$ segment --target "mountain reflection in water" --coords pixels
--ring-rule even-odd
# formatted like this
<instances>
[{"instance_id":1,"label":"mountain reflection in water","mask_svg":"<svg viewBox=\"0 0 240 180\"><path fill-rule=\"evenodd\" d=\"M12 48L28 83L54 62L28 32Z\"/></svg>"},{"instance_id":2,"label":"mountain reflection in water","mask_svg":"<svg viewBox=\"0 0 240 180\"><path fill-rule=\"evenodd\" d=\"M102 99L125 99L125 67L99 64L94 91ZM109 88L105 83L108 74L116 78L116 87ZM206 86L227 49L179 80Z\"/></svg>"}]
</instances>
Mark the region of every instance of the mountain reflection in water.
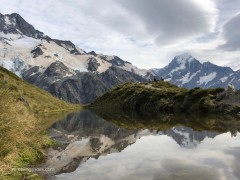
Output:
<instances>
[{"instance_id":1,"label":"mountain reflection in water","mask_svg":"<svg viewBox=\"0 0 240 180\"><path fill-rule=\"evenodd\" d=\"M87 179L91 180L96 179L189 179L238 179L240 176L238 169L240 160L240 137L237 133L233 138L229 132L222 132L210 130L194 130L193 127L188 127L183 124L179 124L171 127L165 127L160 130L139 129L137 128L126 129L126 124L122 128L112 123L101 118L91 111L86 110L81 112L73 113L69 114L66 118L54 124L49 130L51 137L59 142L48 154L48 159L45 165L47 167L54 168L54 171L48 172L47 179Z\"/></svg>"}]
</instances>

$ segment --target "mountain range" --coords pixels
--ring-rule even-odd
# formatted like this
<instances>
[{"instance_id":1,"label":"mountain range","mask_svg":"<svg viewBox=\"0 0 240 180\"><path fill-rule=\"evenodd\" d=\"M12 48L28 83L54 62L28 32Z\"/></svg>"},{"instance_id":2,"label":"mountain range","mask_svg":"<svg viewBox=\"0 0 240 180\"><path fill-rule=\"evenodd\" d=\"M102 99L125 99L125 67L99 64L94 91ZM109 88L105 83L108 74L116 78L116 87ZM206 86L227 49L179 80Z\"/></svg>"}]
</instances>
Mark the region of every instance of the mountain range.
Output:
<instances>
[{"instance_id":1,"label":"mountain range","mask_svg":"<svg viewBox=\"0 0 240 180\"><path fill-rule=\"evenodd\" d=\"M72 42L53 39L41 32L37 30L23 19L19 14L14 13L9 15L4 15L0 14L0 65L13 72L27 81L39 87L48 91L59 98L75 103L88 103L92 101L97 97L104 93L110 88L128 81L135 82L144 82L151 75L149 70L141 70L134 66L129 62L123 60L116 56L112 56L97 54L93 51L88 53L81 49L75 46Z\"/></svg>"},{"instance_id":2,"label":"mountain range","mask_svg":"<svg viewBox=\"0 0 240 180\"><path fill-rule=\"evenodd\" d=\"M184 54L175 57L169 65L161 69L140 69L128 62L123 60L117 56L98 54L93 51L87 52L81 49L69 41L54 39L37 30L30 24L23 19L19 14L14 13L5 15L0 14L0 65L16 74L28 82L48 91L59 98L74 103L90 103L113 87L128 82L144 82L162 77L166 80L180 86L188 88L201 87L205 88L212 87L227 87L228 83L232 83L238 88L240 88L239 82L240 80L240 71L234 71L228 67L220 67L209 62L201 63L190 55Z\"/></svg>"},{"instance_id":3,"label":"mountain range","mask_svg":"<svg viewBox=\"0 0 240 180\"><path fill-rule=\"evenodd\" d=\"M232 83L238 90L240 87L240 70L236 71L233 70L229 67L224 67L215 65L210 62L206 62L202 63L190 55L186 53L175 57L168 65L163 68L157 69L150 69L156 75L164 78L165 80L177 85L183 87L190 89L197 87L206 88L220 87L227 88L228 84Z\"/></svg>"}]
</instances>

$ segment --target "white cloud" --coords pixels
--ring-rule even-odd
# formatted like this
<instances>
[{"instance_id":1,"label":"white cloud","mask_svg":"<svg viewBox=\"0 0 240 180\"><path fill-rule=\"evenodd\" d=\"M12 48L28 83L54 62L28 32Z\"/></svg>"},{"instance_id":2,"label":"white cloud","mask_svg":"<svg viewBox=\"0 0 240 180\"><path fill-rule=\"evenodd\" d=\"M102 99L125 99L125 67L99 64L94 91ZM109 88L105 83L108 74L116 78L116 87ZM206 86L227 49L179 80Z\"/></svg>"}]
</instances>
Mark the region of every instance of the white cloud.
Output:
<instances>
[{"instance_id":1,"label":"white cloud","mask_svg":"<svg viewBox=\"0 0 240 180\"><path fill-rule=\"evenodd\" d=\"M220 48L225 49L231 51L239 51L240 49L240 31L239 33L240 25L240 14L237 15L231 19L224 25L223 30L223 34L224 36L226 41L225 44L221 45Z\"/></svg>"},{"instance_id":2,"label":"white cloud","mask_svg":"<svg viewBox=\"0 0 240 180\"><path fill-rule=\"evenodd\" d=\"M37 29L43 32L53 38L66 40L70 40L81 48L87 51L94 50L99 53L112 54L117 55L126 60L141 68L161 67L165 65L177 54L183 52L188 52L205 59L209 59L218 64L223 65L230 62L234 63L234 67L240 67L240 63L238 63L239 53L234 51L228 52L217 48L219 45L224 44L224 37L228 43L228 37L222 35L222 26L239 11L238 9L239 1L230 2L226 0L205 0L201 1L197 0L147 0L149 1L141 0L73 0L53 0L45 1L37 0L33 1L29 0L0 0L4 6L0 6L0 12L4 14L16 12ZM233 22L233 28L236 26Z\"/></svg>"},{"instance_id":3,"label":"white cloud","mask_svg":"<svg viewBox=\"0 0 240 180\"><path fill-rule=\"evenodd\" d=\"M162 1L154 0L147 0L149 1L141 0L122 0L117 2L123 7L128 10L130 15L134 15L141 19L148 34L152 34L156 36L155 42L159 45L163 45L176 43L180 40L186 41L187 40L198 37L205 34L213 31L215 27L216 21L218 16L218 12L213 1L209 0L202 1L194 0L188 1L190 0L160 0Z\"/></svg>"}]
</instances>

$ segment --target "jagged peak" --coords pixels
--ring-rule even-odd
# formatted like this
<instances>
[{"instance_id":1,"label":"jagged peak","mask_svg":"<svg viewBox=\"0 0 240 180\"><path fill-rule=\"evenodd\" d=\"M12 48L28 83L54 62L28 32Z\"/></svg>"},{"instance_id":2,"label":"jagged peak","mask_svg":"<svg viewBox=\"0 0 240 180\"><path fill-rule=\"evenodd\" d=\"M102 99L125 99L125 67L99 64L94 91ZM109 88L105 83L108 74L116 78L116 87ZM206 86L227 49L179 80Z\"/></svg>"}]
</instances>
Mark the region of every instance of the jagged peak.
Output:
<instances>
[{"instance_id":1,"label":"jagged peak","mask_svg":"<svg viewBox=\"0 0 240 180\"><path fill-rule=\"evenodd\" d=\"M203 62L203 65L209 66L209 65L213 66L217 66L217 65L210 62L211 61L205 61L207 62Z\"/></svg>"},{"instance_id":2,"label":"jagged peak","mask_svg":"<svg viewBox=\"0 0 240 180\"><path fill-rule=\"evenodd\" d=\"M16 13L12 13L10 14L6 14L2 16L18 19L24 19L20 14Z\"/></svg>"},{"instance_id":3,"label":"jagged peak","mask_svg":"<svg viewBox=\"0 0 240 180\"><path fill-rule=\"evenodd\" d=\"M176 57L183 58L187 58L192 57L192 55L186 52L175 56Z\"/></svg>"},{"instance_id":4,"label":"jagged peak","mask_svg":"<svg viewBox=\"0 0 240 180\"><path fill-rule=\"evenodd\" d=\"M231 68L226 66L221 66L214 64L209 61L206 62L205 63L204 61L203 66L217 68L226 69L226 70L234 72L235 71Z\"/></svg>"},{"instance_id":5,"label":"jagged peak","mask_svg":"<svg viewBox=\"0 0 240 180\"><path fill-rule=\"evenodd\" d=\"M174 57L174 61L175 60L179 63L183 63L187 61L190 62L194 60L195 58L191 55L188 53L184 53L179 55L178 55Z\"/></svg>"},{"instance_id":6,"label":"jagged peak","mask_svg":"<svg viewBox=\"0 0 240 180\"><path fill-rule=\"evenodd\" d=\"M97 53L95 51L91 51L87 53L94 56L97 56Z\"/></svg>"},{"instance_id":7,"label":"jagged peak","mask_svg":"<svg viewBox=\"0 0 240 180\"><path fill-rule=\"evenodd\" d=\"M0 13L0 18L2 15L2 18L5 24L9 26L14 26L18 25L19 27L19 21L25 22L23 23L31 26L31 25L23 19L21 15L17 13L7 14L4 15Z\"/></svg>"},{"instance_id":8,"label":"jagged peak","mask_svg":"<svg viewBox=\"0 0 240 180\"><path fill-rule=\"evenodd\" d=\"M5 14L7 15L0 14L0 32L2 32L5 34L18 34L23 35L34 38L43 38L44 36L45 35L41 32L37 30L30 24L26 21L17 13L14 13L10 14Z\"/></svg>"},{"instance_id":9,"label":"jagged peak","mask_svg":"<svg viewBox=\"0 0 240 180\"><path fill-rule=\"evenodd\" d=\"M5 16L9 16L13 17L20 16L21 17L18 13L4 14L0 13L0 15Z\"/></svg>"}]
</instances>

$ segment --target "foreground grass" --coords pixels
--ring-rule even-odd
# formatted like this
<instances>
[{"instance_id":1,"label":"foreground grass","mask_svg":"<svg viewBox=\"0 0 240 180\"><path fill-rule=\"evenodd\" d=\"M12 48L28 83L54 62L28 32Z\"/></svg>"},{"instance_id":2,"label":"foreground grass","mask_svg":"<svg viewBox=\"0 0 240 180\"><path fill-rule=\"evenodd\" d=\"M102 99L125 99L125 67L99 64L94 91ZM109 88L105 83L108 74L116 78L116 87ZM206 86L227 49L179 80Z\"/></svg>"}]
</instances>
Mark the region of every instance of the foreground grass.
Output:
<instances>
[{"instance_id":1,"label":"foreground grass","mask_svg":"<svg viewBox=\"0 0 240 180\"><path fill-rule=\"evenodd\" d=\"M45 91L38 88L25 82L12 73L3 68L0 67L0 145L0 179L39 179L41 177L31 172L27 172L15 171L14 168L21 168L28 167L43 158L45 154L44 149L53 143L48 137L45 130L56 120L65 115L67 111L80 109L80 105L74 105L60 100L54 97Z\"/></svg>"}]
</instances>

